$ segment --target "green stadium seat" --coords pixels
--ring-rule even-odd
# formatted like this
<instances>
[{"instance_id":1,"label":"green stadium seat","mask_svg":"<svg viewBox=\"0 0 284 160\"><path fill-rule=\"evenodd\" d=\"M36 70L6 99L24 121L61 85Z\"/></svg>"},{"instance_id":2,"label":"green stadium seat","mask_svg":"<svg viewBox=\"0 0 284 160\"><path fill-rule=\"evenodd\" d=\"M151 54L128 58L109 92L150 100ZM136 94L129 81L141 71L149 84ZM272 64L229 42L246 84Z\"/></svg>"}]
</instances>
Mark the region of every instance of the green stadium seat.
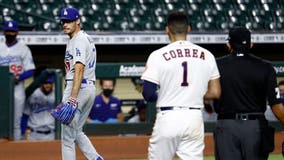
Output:
<instances>
[{"instance_id":1,"label":"green stadium seat","mask_svg":"<svg viewBox=\"0 0 284 160\"><path fill-rule=\"evenodd\" d=\"M119 10L107 9L104 13L106 17L107 22L109 23L111 27L109 29L116 31L120 30L124 31L125 30L129 30L128 21L128 17L124 12L123 10Z\"/></svg>"},{"instance_id":2,"label":"green stadium seat","mask_svg":"<svg viewBox=\"0 0 284 160\"><path fill-rule=\"evenodd\" d=\"M102 12L107 9L109 8L113 8L113 3L111 1L97 0L90 0L89 3L90 1L90 5L94 5L92 8L96 10L101 10ZM96 7L96 8L94 7L95 5Z\"/></svg>"},{"instance_id":3,"label":"green stadium seat","mask_svg":"<svg viewBox=\"0 0 284 160\"><path fill-rule=\"evenodd\" d=\"M282 30L283 32L284 26L284 13L283 9L277 9L273 11L273 13L276 18L275 17L276 21L275 19L276 30L280 31Z\"/></svg>"},{"instance_id":4,"label":"green stadium seat","mask_svg":"<svg viewBox=\"0 0 284 160\"><path fill-rule=\"evenodd\" d=\"M225 31L237 25L241 25L256 31L284 31L284 17L283 13L284 9L284 0L115 0L111 1L103 0L20 0L0 0L0 10L2 14L0 16L0 22L9 19L14 19L19 21L27 29L31 29L37 31L56 31L60 29L59 20L59 16L61 8L67 6L77 7L81 15L82 26L84 30L115 31L133 31L156 30L164 30L167 15L172 11L183 11L188 15L192 30L199 31ZM27 26L35 26L30 28Z\"/></svg>"},{"instance_id":5,"label":"green stadium seat","mask_svg":"<svg viewBox=\"0 0 284 160\"><path fill-rule=\"evenodd\" d=\"M116 9L125 11L126 12L127 12L132 8L138 7L136 6L138 5L137 1L131 0L114 0L114 4Z\"/></svg>"},{"instance_id":6,"label":"green stadium seat","mask_svg":"<svg viewBox=\"0 0 284 160\"><path fill-rule=\"evenodd\" d=\"M163 0L164 6L165 4L165 9L169 11L169 12L172 11L186 11L188 8L187 4L188 6L188 4L183 1L185 0Z\"/></svg>"}]
</instances>

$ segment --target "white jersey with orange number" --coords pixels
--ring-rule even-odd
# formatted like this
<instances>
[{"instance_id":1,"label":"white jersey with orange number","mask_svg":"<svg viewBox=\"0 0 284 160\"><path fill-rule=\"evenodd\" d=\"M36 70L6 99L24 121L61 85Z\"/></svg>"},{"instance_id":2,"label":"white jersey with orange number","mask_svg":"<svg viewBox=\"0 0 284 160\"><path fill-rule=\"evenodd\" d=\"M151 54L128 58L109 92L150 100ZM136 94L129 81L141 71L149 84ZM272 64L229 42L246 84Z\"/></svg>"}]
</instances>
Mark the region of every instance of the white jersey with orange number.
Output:
<instances>
[{"instance_id":1,"label":"white jersey with orange number","mask_svg":"<svg viewBox=\"0 0 284 160\"><path fill-rule=\"evenodd\" d=\"M94 81L95 81L96 77L95 75L96 57L96 50L95 45L92 40L90 36L88 35L83 31L79 31L67 44L66 48L65 57L65 63L66 79L68 79L73 80L74 72L74 66L76 62L79 62L85 65L83 79Z\"/></svg>"},{"instance_id":2,"label":"white jersey with orange number","mask_svg":"<svg viewBox=\"0 0 284 160\"><path fill-rule=\"evenodd\" d=\"M156 84L160 86L158 93L157 107L173 106L190 107L203 108L203 97L207 90L209 80L216 79L220 77L218 69L216 63L215 58L212 53L205 49L188 41L176 41L164 47L153 52L148 58L145 70L141 78Z\"/></svg>"}]
</instances>

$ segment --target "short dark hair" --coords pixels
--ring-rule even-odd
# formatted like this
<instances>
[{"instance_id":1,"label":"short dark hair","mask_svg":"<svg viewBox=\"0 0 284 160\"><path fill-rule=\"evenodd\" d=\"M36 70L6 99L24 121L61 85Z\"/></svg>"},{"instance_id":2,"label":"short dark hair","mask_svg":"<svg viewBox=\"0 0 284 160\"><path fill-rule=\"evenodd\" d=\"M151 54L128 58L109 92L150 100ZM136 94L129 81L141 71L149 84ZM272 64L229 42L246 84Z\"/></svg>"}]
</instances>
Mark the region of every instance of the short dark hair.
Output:
<instances>
[{"instance_id":1,"label":"short dark hair","mask_svg":"<svg viewBox=\"0 0 284 160\"><path fill-rule=\"evenodd\" d=\"M282 80L278 83L278 87L280 85L284 85L284 80Z\"/></svg>"},{"instance_id":2,"label":"short dark hair","mask_svg":"<svg viewBox=\"0 0 284 160\"><path fill-rule=\"evenodd\" d=\"M116 79L114 78L103 78L101 79L100 80L100 85L102 86L103 85L103 81L108 80L113 82L113 86L115 87L116 83Z\"/></svg>"},{"instance_id":3,"label":"short dark hair","mask_svg":"<svg viewBox=\"0 0 284 160\"><path fill-rule=\"evenodd\" d=\"M186 14L183 12L173 12L169 14L167 18L167 25L170 30L173 34L186 34L187 32L187 28L189 24Z\"/></svg>"},{"instance_id":4,"label":"short dark hair","mask_svg":"<svg viewBox=\"0 0 284 160\"><path fill-rule=\"evenodd\" d=\"M227 40L228 40L230 44L234 51L239 52L245 53L249 52L251 43L251 34L249 30L243 27L236 27L231 29L230 29Z\"/></svg>"}]
</instances>

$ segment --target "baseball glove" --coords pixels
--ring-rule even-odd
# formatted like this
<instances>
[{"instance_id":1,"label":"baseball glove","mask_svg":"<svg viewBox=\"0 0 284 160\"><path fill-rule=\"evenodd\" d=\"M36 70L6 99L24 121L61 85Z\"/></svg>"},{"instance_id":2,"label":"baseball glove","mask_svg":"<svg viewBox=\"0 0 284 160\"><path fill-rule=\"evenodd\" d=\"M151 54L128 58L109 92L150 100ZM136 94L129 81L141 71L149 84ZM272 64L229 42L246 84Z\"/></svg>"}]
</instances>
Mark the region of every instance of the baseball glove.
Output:
<instances>
[{"instance_id":1,"label":"baseball glove","mask_svg":"<svg viewBox=\"0 0 284 160\"><path fill-rule=\"evenodd\" d=\"M56 108L51 111L51 115L57 120L61 122L63 124L67 125L71 123L74 117L76 112L78 109L78 102L74 99L69 100L69 99L64 103L60 103ZM69 102L72 101L71 103Z\"/></svg>"}]
</instances>

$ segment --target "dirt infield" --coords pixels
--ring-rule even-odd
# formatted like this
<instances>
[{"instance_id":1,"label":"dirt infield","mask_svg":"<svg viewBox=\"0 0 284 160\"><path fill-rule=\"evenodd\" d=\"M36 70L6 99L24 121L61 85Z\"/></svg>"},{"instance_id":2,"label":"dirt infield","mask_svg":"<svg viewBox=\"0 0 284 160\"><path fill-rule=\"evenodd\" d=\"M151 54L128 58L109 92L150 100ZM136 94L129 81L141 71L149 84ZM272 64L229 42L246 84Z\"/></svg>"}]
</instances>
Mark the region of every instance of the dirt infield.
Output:
<instances>
[{"instance_id":1,"label":"dirt infield","mask_svg":"<svg viewBox=\"0 0 284 160\"><path fill-rule=\"evenodd\" d=\"M107 160L115 160L131 158L147 158L147 151L149 136L126 137L122 136L97 136L95 137L90 137L91 140L96 147L96 148L103 156ZM40 142L30 142L24 141L16 142L5 140L0 140L0 160L60 160L61 154L60 141ZM205 148L204 155L214 155L214 148L213 139L211 134L207 134L205 137ZM284 132L277 132L275 136L275 148L274 153L281 153L282 149L281 147L284 140ZM85 160L85 159L81 152L77 149L77 160Z\"/></svg>"}]
</instances>

